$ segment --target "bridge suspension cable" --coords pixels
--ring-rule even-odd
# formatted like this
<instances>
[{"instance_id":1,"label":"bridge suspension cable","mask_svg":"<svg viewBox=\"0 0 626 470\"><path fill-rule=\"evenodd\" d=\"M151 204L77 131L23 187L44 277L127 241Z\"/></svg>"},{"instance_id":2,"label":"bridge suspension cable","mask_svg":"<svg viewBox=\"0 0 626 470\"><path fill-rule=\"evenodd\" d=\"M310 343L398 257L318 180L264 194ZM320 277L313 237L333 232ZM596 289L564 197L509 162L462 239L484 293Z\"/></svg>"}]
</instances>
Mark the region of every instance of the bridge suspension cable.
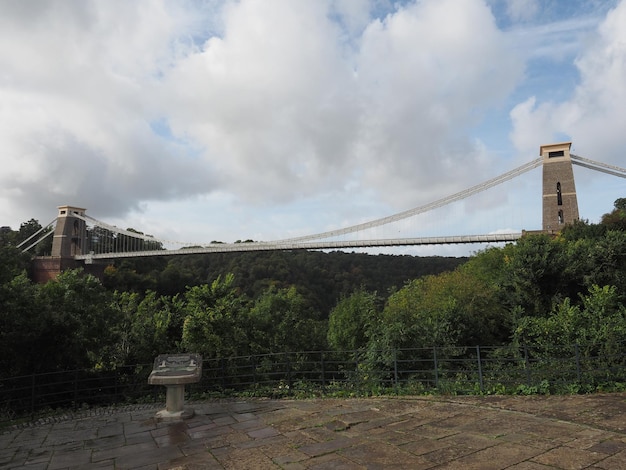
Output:
<instances>
[{"instance_id":1,"label":"bridge suspension cable","mask_svg":"<svg viewBox=\"0 0 626 470\"><path fill-rule=\"evenodd\" d=\"M102 229L112 234L95 231L90 234L85 254L76 256L76 259L92 260L98 258L105 258L135 256L140 252L155 255L169 254L171 250L163 248L163 244L176 245L186 248L185 253L271 250L312 249L323 249L353 247L391 246L449 243L503 242L518 239L522 234L477 235L446 237L433 237L402 239L335 241L316 241L369 229L396 222L442 207L503 183L542 165L544 159L540 157L510 171L472 187L422 206L416 207L393 215L343 228L310 235L274 241L212 245L208 247L201 243L187 243L157 239L152 236L130 230L121 229L84 214L73 213L73 216L96 228ZM626 169L570 154L573 164L619 177L626 178ZM42 236L23 250L27 251L55 232L48 230L57 220L55 219L19 244L18 248L25 245L44 231ZM104 242L98 243L101 238Z\"/></svg>"},{"instance_id":2,"label":"bridge suspension cable","mask_svg":"<svg viewBox=\"0 0 626 470\"><path fill-rule=\"evenodd\" d=\"M572 163L586 168L602 172L616 176L626 178L626 169L596 161L578 156L579 155L570 154L571 160L572 158Z\"/></svg>"},{"instance_id":3,"label":"bridge suspension cable","mask_svg":"<svg viewBox=\"0 0 626 470\"><path fill-rule=\"evenodd\" d=\"M39 234L44 231L50 228L57 221L57 217L51 221L51 222L44 226L43 226L37 231L17 245L16 248L20 248ZM22 249L22 252L25 253L38 244L46 238L54 233L54 230L49 230L42 236L34 242L29 245L25 248Z\"/></svg>"},{"instance_id":4,"label":"bridge suspension cable","mask_svg":"<svg viewBox=\"0 0 626 470\"><path fill-rule=\"evenodd\" d=\"M480 184L431 203L376 220L336 230L305 236L274 241L249 243L245 245L245 251L259 249L284 249L311 248L306 242L328 238L356 232L396 222L446 205L468 197L509 180L535 168L542 164L542 159L538 158L508 172L486 181ZM194 246L199 249L211 251L228 251L226 246L214 247L201 247L205 244L195 244L164 240L132 231L121 229L84 214L73 214L78 218L90 225L104 229L110 232L146 242L161 244L172 244L184 247ZM444 239L422 239L411 239L409 244L406 240L393 240L389 245L424 244L439 243ZM452 243L461 243L489 241L497 241L492 239L478 239L473 236L465 236L447 240ZM105 247L99 247L91 246L90 253L83 256L90 258L101 255L100 249L104 248L110 254L111 242ZM323 246L319 242L314 244L317 248L344 247L346 242L330 242ZM124 245L120 251L136 253L138 247ZM351 246L374 246L372 241L366 241L354 242ZM242 243L236 249L242 250ZM505 239L499 241L509 241L510 237ZM379 240L377 246L383 246ZM515 238L520 234L513 234ZM120 252L117 256L123 256Z\"/></svg>"},{"instance_id":5,"label":"bridge suspension cable","mask_svg":"<svg viewBox=\"0 0 626 470\"><path fill-rule=\"evenodd\" d=\"M392 223L426 212L433 210L463 199L485 190L491 188L533 169L541 165L543 161L541 157L510 171L477 185L431 203L411 209L386 217L340 229L304 236L280 240L280 242L300 242L339 236Z\"/></svg>"},{"instance_id":6,"label":"bridge suspension cable","mask_svg":"<svg viewBox=\"0 0 626 470\"><path fill-rule=\"evenodd\" d=\"M85 214L82 215L78 214L74 214L74 216L93 226L101 228L113 233L125 236L135 240L141 240L150 244L173 245L181 247L198 246L203 245L200 243L194 243L160 239L153 236L120 228L106 223ZM128 251L136 251L131 247L126 247Z\"/></svg>"}]
</instances>

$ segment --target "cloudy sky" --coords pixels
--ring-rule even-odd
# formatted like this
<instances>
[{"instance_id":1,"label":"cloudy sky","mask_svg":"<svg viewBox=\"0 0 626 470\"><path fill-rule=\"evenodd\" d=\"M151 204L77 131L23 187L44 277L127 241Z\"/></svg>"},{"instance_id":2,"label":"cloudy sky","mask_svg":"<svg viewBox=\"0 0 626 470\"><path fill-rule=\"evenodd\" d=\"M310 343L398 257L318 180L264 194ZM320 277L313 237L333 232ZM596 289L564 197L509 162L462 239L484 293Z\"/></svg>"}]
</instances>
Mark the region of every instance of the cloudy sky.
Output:
<instances>
[{"instance_id":1,"label":"cloudy sky","mask_svg":"<svg viewBox=\"0 0 626 470\"><path fill-rule=\"evenodd\" d=\"M419 206L468 188L538 157L541 144L572 140L574 154L624 167L626 161L626 0L183 0L1 0L0 13L0 224L15 228L33 217L45 224L55 217L59 204L86 207L88 215L124 228L131 227L164 239L195 242L282 239L349 226ZM540 168L525 176L421 219L409 220L373 236L454 235L541 228ZM581 216L595 223L626 191L624 179L575 168Z\"/></svg>"}]
</instances>

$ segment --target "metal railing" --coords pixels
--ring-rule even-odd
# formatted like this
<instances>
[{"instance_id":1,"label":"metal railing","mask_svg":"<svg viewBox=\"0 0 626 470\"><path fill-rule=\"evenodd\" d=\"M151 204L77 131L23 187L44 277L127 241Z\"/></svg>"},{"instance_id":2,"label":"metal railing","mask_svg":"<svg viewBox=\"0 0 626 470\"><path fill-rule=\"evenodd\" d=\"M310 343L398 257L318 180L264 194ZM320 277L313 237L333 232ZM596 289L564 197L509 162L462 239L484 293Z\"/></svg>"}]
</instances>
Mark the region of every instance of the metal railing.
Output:
<instances>
[{"instance_id":1,"label":"metal railing","mask_svg":"<svg viewBox=\"0 0 626 470\"><path fill-rule=\"evenodd\" d=\"M620 346L615 354L589 353L593 348L576 345L554 346L549 349L530 346L485 346L402 349L374 351L303 351L220 358L204 358L201 382L187 386L188 393L197 396L226 395L291 396L299 394L337 394L366 395L386 393L416 393L435 392L461 394L484 393L533 393L589 391L603 384L626 383L626 348ZM147 381L152 365L144 364L120 367L113 370L74 370L0 379L0 427L20 419L29 420L58 409L73 410L117 404L162 400L165 388L148 385Z\"/></svg>"}]
</instances>

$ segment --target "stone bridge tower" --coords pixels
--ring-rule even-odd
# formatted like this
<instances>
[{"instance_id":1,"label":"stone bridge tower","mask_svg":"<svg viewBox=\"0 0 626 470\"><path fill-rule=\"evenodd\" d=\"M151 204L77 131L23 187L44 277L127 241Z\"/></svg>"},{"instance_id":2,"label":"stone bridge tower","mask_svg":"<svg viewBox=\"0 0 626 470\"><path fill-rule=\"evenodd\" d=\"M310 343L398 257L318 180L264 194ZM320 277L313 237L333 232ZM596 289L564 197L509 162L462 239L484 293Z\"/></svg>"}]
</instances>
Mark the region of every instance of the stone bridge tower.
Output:
<instances>
[{"instance_id":1,"label":"stone bridge tower","mask_svg":"<svg viewBox=\"0 0 626 470\"><path fill-rule=\"evenodd\" d=\"M53 236L52 253L52 257L71 258L77 255L84 254L83 251L86 247L86 225L85 220L76 216L84 216L87 209L70 206L60 206L57 218L57 222Z\"/></svg>"},{"instance_id":2,"label":"stone bridge tower","mask_svg":"<svg viewBox=\"0 0 626 470\"><path fill-rule=\"evenodd\" d=\"M542 226L544 232L559 232L566 224L570 224L579 219L579 215L572 164L570 154L571 142L566 142L540 146L540 153L543 159L543 192L542 203L543 221Z\"/></svg>"},{"instance_id":3,"label":"stone bridge tower","mask_svg":"<svg viewBox=\"0 0 626 470\"><path fill-rule=\"evenodd\" d=\"M58 214L52 244L51 256L43 256L35 257L32 263L33 269L32 276L35 281L43 283L56 278L63 270L82 268L86 274L91 274L101 279L103 278L105 265L99 264L87 264L73 258L77 255L85 254L87 249L87 227L85 221L80 217L85 215L86 209L72 206L66 205L58 207Z\"/></svg>"}]
</instances>

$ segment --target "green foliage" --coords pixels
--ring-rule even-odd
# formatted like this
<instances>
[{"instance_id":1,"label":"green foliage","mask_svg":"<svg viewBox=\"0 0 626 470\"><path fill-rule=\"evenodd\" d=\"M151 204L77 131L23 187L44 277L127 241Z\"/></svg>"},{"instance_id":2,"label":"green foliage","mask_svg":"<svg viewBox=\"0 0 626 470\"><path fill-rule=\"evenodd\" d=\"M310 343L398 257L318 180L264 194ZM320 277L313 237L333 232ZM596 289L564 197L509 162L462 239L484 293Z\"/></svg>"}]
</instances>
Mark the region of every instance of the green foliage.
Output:
<instances>
[{"instance_id":1,"label":"green foliage","mask_svg":"<svg viewBox=\"0 0 626 470\"><path fill-rule=\"evenodd\" d=\"M503 340L507 333L500 330L504 320L496 296L496 290L489 284L473 273L473 269L461 267L454 271L436 276L429 276L412 281L389 298L384 310L378 331L377 344L378 349L401 348L425 348L437 346L471 345L486 341L490 344L495 344Z\"/></svg>"},{"instance_id":2,"label":"green foliage","mask_svg":"<svg viewBox=\"0 0 626 470\"><path fill-rule=\"evenodd\" d=\"M223 279L219 277L214 280L211 285L204 285L192 287L184 294L184 320L182 334L182 348L187 351L197 353L207 358L235 356L248 353L248 334L245 327L246 321L246 299L238 294L233 285L234 277L231 273Z\"/></svg>"},{"instance_id":3,"label":"green foliage","mask_svg":"<svg viewBox=\"0 0 626 470\"><path fill-rule=\"evenodd\" d=\"M326 323L319 320L319 313L309 306L304 297L298 293L295 287L285 289L270 288L259 297L250 310L250 322L249 329L254 350L260 352L311 351L325 349L325 341Z\"/></svg>"},{"instance_id":4,"label":"green foliage","mask_svg":"<svg viewBox=\"0 0 626 470\"><path fill-rule=\"evenodd\" d=\"M40 299L38 286L32 284L24 273L0 285L0 377L6 377L47 370L42 366L41 362L48 359L41 345L49 345L54 340L47 335L48 317L46 313L48 308Z\"/></svg>"},{"instance_id":5,"label":"green foliage","mask_svg":"<svg viewBox=\"0 0 626 470\"><path fill-rule=\"evenodd\" d=\"M28 271L30 261L30 256L21 252L22 251L9 244L0 244L0 266L2 267L0 270L0 285L8 283L17 276Z\"/></svg>"},{"instance_id":6,"label":"green foliage","mask_svg":"<svg viewBox=\"0 0 626 470\"><path fill-rule=\"evenodd\" d=\"M0 285L5 284L21 274L29 271L31 255L27 253L22 253L22 249L16 247L20 242L25 239L41 227L36 221L32 220L22 224L19 231L14 231L7 227L0 227L0 265L3 269L0 269Z\"/></svg>"},{"instance_id":7,"label":"green foliage","mask_svg":"<svg viewBox=\"0 0 626 470\"><path fill-rule=\"evenodd\" d=\"M151 363L156 356L160 354L179 352L182 333L183 315L183 303L177 296L173 298L158 295L153 291L148 291L144 296L130 292L115 292L115 306L123 319L118 327L119 333L118 355L115 363L122 364L130 364Z\"/></svg>"},{"instance_id":8,"label":"green foliage","mask_svg":"<svg viewBox=\"0 0 626 470\"><path fill-rule=\"evenodd\" d=\"M105 270L103 284L108 290L115 291L126 292L128 291L143 294L147 291L153 290L163 294L171 294L165 289L162 293L158 280L159 275L167 265L167 260L162 257L156 257L152 258L124 259L116 265L109 265ZM176 292L183 292L185 285L179 286L175 284L177 288ZM175 282L170 278L166 278L163 282Z\"/></svg>"},{"instance_id":9,"label":"green foliage","mask_svg":"<svg viewBox=\"0 0 626 470\"><path fill-rule=\"evenodd\" d=\"M119 319L111 305L111 296L95 278L77 270L64 272L56 280L43 285L34 284L23 274L0 286L0 359L4 363L0 370L10 375L99 366L113 363L118 339L114 329Z\"/></svg>"},{"instance_id":10,"label":"green foliage","mask_svg":"<svg viewBox=\"0 0 626 470\"><path fill-rule=\"evenodd\" d=\"M375 291L382 295L402 285L409 280L425 275L436 274L453 269L465 262L467 258L399 256L336 252L330 253L299 250L291 251L228 253L205 255L189 255L148 259L116 261L116 265L109 270L104 282L108 289L123 291L131 290L142 293L149 289L163 295L183 294L189 286L196 286L211 282L219 276L234 275L234 286L250 298L255 299L261 296L267 288L275 287L279 289L295 286L310 306L320 312L323 318L327 318L330 311L342 296L347 296L361 287L369 291Z\"/></svg>"},{"instance_id":11,"label":"green foliage","mask_svg":"<svg viewBox=\"0 0 626 470\"><path fill-rule=\"evenodd\" d=\"M604 237L589 245L586 253L580 253L575 257L571 257L572 264L577 264L581 265L581 275L584 286L588 289L595 285L611 285L616 287L619 294L620 302L626 301L626 231L608 230Z\"/></svg>"},{"instance_id":12,"label":"green foliage","mask_svg":"<svg viewBox=\"0 0 626 470\"><path fill-rule=\"evenodd\" d=\"M612 286L592 286L588 295L581 296L582 306L573 305L568 297L555 307L548 316L536 317L526 316L521 318L514 332L514 340L520 344L531 344L537 346L540 357L556 357L563 354L562 345L578 345L583 356L604 358L603 365L608 367L612 364L613 358L622 361L623 348L626 343L626 308L619 302L616 288Z\"/></svg>"},{"instance_id":13,"label":"green foliage","mask_svg":"<svg viewBox=\"0 0 626 470\"><path fill-rule=\"evenodd\" d=\"M502 248L488 248L469 259L424 258L299 251L124 260L107 268L104 284L78 271L67 272L45 285L32 284L26 276L27 260L15 246L16 239L39 228L35 220L22 225L19 233L4 229L0 234L0 355L0 372L9 375L82 367L105 368L132 362L151 362L157 354L184 351L196 352L229 368L235 356L300 351L289 361L292 372L305 368L308 360L303 351L333 349L328 355L340 355L340 350L355 350L346 364L359 364L354 371L338 369L337 374L353 375L356 385L349 393L383 393L396 377L391 372L397 359L415 371L392 386L420 389L414 383L434 383L437 379L418 370L433 361L433 345L450 358L438 370L450 369L440 386L460 394L462 382L475 391L475 371L463 370L462 359L474 345L494 345L519 352L506 359L517 365L523 359L516 345L534 344L530 359L548 371L559 371L550 356L591 358L562 373L568 382L583 370L597 370L583 386L562 385L551 379L546 388L529 381L516 393L544 393L556 390L586 391L598 387L611 387L621 379L610 375L624 365L612 359L620 355L626 342L626 232L618 225L626 204L619 199L611 216L598 225L580 222L568 226L556 237L530 235ZM491 371L481 392L515 391L521 377L512 375L515 385L506 383L507 365ZM254 366L255 373L269 375L274 365L262 361Z\"/></svg>"},{"instance_id":14,"label":"green foliage","mask_svg":"<svg viewBox=\"0 0 626 470\"><path fill-rule=\"evenodd\" d=\"M602 224L591 224L587 221L583 220L579 220L571 224L565 226L560 235L564 239L568 241L572 241L584 239L590 240L591 239L595 239L603 237L607 230L607 226Z\"/></svg>"},{"instance_id":15,"label":"green foliage","mask_svg":"<svg viewBox=\"0 0 626 470\"><path fill-rule=\"evenodd\" d=\"M624 231L626 230L626 198L618 198L614 203L614 210L611 212L603 215L601 219L601 225L605 226L610 229Z\"/></svg>"},{"instance_id":16,"label":"green foliage","mask_svg":"<svg viewBox=\"0 0 626 470\"><path fill-rule=\"evenodd\" d=\"M536 394L545 395L550 395L550 384L548 380L544 379L539 384L535 385L530 385L522 384L518 386L515 393L519 395L538 395Z\"/></svg>"},{"instance_id":17,"label":"green foliage","mask_svg":"<svg viewBox=\"0 0 626 470\"><path fill-rule=\"evenodd\" d=\"M16 247L43 228L36 219L32 219L21 224L19 230L15 231L8 227L0 227L0 248L5 247ZM53 237L49 236L28 251L30 252L26 259L31 255L50 255ZM48 227L46 230L42 230L38 235L33 237L29 242L20 247L19 252L26 248L32 243L36 242L39 238L44 237L46 233L50 233L52 229ZM3 256L0 253L0 262Z\"/></svg>"},{"instance_id":18,"label":"green foliage","mask_svg":"<svg viewBox=\"0 0 626 470\"><path fill-rule=\"evenodd\" d=\"M355 350L365 348L373 331L379 322L378 299L376 293L370 293L361 288L349 296L342 298L330 313L327 336L329 345L336 350Z\"/></svg>"},{"instance_id":19,"label":"green foliage","mask_svg":"<svg viewBox=\"0 0 626 470\"><path fill-rule=\"evenodd\" d=\"M413 280L397 292L391 295L386 305L376 333L378 345L377 349L418 348L435 345L440 346L453 343L457 335L454 325L450 323L451 312L454 308L454 299L446 297L435 298L432 294L432 285L437 282L440 278L431 277Z\"/></svg>"},{"instance_id":20,"label":"green foliage","mask_svg":"<svg viewBox=\"0 0 626 470\"><path fill-rule=\"evenodd\" d=\"M553 240L547 235L534 235L524 237L518 241L514 249L509 250L505 259L505 267L502 282L503 288L501 292L503 304L510 309L518 306L526 315L535 316L545 315L551 308L553 303L560 300L569 294L562 274L568 266L564 251L566 244L558 240Z\"/></svg>"},{"instance_id":21,"label":"green foliage","mask_svg":"<svg viewBox=\"0 0 626 470\"><path fill-rule=\"evenodd\" d=\"M46 356L46 360L53 358L56 368L81 368L112 364L117 337L114 327L119 320L117 313L112 306L112 296L95 277L83 274L81 270L69 270L59 275L56 280L41 286L39 290L42 304L47 306L47 317L50 353Z\"/></svg>"}]
</instances>

